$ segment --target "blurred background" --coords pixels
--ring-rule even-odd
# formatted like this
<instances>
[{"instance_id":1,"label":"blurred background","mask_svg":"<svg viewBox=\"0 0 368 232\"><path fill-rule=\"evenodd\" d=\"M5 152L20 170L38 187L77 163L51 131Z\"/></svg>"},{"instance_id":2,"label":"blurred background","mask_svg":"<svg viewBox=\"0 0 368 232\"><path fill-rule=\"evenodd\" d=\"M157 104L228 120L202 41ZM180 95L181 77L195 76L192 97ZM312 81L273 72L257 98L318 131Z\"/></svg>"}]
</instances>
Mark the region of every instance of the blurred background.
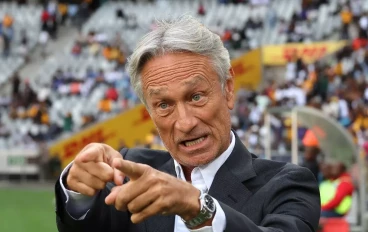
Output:
<instances>
[{"instance_id":1,"label":"blurred background","mask_svg":"<svg viewBox=\"0 0 368 232\"><path fill-rule=\"evenodd\" d=\"M131 88L129 76L125 69L126 60L133 51L137 41L146 33L155 29L155 19L170 19L186 14L192 14L222 39L231 56L237 94L236 106L232 113L233 128L249 150L261 158L292 162L309 168L315 175L320 184L322 207L321 232L367 231L368 219L366 191L366 170L368 150L368 0L127 0L123 1L95 0L27 0L7 1L1 0L0 6L0 232L48 232L57 231L55 224L53 185L61 171L85 145L91 142L104 142L118 149L125 147L146 147L156 149L165 149L146 111Z\"/></svg>"}]
</instances>

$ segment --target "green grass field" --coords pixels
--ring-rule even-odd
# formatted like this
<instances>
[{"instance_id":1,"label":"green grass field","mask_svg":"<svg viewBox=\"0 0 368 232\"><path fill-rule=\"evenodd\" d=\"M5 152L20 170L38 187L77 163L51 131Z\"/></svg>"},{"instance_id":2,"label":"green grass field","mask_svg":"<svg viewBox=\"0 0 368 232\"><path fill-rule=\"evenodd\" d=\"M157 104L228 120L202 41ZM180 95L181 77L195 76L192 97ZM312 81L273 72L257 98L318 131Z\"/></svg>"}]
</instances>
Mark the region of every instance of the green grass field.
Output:
<instances>
[{"instance_id":1,"label":"green grass field","mask_svg":"<svg viewBox=\"0 0 368 232\"><path fill-rule=\"evenodd\" d=\"M52 190L22 189L6 189L0 188L0 232L56 232L55 216L53 198L54 200L53 192Z\"/></svg>"}]
</instances>

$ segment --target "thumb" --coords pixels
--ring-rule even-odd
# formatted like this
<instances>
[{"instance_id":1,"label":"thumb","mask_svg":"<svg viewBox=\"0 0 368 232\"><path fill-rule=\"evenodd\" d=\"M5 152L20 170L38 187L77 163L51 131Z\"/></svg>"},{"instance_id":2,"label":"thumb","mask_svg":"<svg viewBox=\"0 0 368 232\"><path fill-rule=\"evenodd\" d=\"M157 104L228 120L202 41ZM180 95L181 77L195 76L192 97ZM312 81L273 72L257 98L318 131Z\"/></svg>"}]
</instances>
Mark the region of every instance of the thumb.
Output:
<instances>
[{"instance_id":1,"label":"thumb","mask_svg":"<svg viewBox=\"0 0 368 232\"><path fill-rule=\"evenodd\" d=\"M123 173L119 170L115 168L114 169L114 183L118 186L123 185L124 180L125 176L124 173Z\"/></svg>"}]
</instances>

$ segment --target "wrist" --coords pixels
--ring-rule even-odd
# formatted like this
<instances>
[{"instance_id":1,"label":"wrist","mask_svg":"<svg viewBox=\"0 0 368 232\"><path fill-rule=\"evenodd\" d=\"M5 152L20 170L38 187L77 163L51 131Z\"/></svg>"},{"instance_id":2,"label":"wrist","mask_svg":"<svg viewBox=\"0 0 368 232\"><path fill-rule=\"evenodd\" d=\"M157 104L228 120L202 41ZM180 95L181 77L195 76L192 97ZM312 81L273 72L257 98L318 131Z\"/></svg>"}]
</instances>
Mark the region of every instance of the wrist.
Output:
<instances>
[{"instance_id":1,"label":"wrist","mask_svg":"<svg viewBox=\"0 0 368 232\"><path fill-rule=\"evenodd\" d=\"M201 209L201 205L200 201L201 191L191 185L189 186L192 188L190 192L187 196L188 196L187 200L185 203L185 208L187 208L187 210L181 215L179 215L183 220L188 221L196 217L199 213Z\"/></svg>"},{"instance_id":2,"label":"wrist","mask_svg":"<svg viewBox=\"0 0 368 232\"><path fill-rule=\"evenodd\" d=\"M189 220L184 219L186 218L182 218L186 226L190 229L197 229L206 226L210 226L212 225L212 221L216 212L216 205L213 198L209 195L206 193L201 193L199 200L200 200L200 209L196 216Z\"/></svg>"}]
</instances>

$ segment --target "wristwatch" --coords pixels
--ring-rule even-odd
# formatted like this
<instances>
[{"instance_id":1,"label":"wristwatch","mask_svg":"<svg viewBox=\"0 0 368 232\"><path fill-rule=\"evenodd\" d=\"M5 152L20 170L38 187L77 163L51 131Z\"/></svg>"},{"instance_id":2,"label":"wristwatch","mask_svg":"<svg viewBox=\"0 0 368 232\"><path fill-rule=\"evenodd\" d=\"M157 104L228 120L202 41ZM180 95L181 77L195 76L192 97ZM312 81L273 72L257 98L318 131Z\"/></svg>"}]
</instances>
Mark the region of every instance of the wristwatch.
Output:
<instances>
[{"instance_id":1,"label":"wristwatch","mask_svg":"<svg viewBox=\"0 0 368 232\"><path fill-rule=\"evenodd\" d=\"M199 214L194 218L190 220L186 221L182 219L185 224L187 228L192 229L202 224L208 220L212 218L216 211L216 206L214 201L212 197L206 193L201 193L200 198L199 197L201 208Z\"/></svg>"}]
</instances>

